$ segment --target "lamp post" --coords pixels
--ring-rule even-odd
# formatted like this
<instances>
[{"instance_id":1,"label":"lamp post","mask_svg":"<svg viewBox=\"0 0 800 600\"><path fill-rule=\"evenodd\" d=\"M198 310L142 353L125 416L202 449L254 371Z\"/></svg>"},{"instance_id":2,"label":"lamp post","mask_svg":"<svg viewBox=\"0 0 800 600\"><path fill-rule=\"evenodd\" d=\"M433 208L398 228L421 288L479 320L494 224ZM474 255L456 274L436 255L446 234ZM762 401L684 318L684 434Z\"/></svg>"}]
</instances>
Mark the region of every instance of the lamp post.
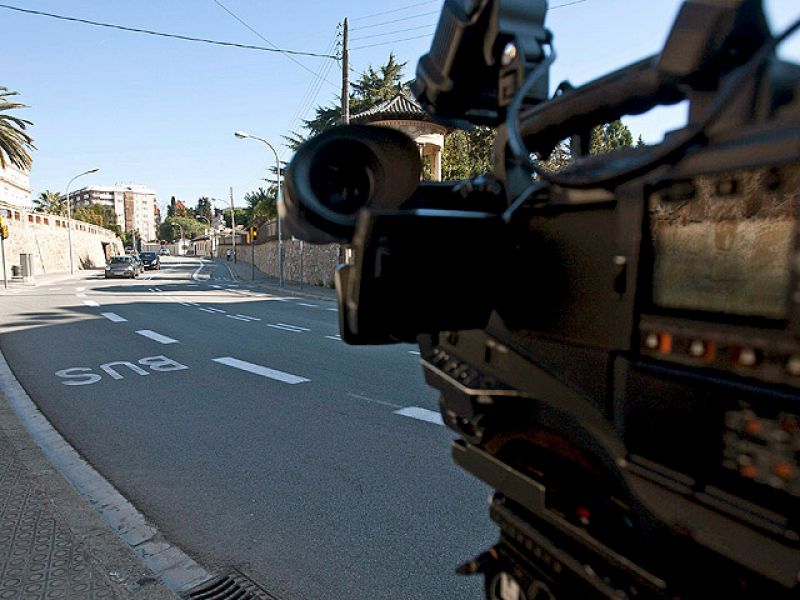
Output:
<instances>
[{"instance_id":1,"label":"lamp post","mask_svg":"<svg viewBox=\"0 0 800 600\"><path fill-rule=\"evenodd\" d=\"M266 140L260 137L249 134L242 131L237 131L233 134L238 138L243 139L248 138L260 141L267 145L272 151L275 156L276 164L277 187L276 194L276 209L281 201L281 174L279 157L274 147ZM278 210L277 222L279 257L279 286L284 287L284 252L282 234L282 229L280 215L280 210Z\"/></svg>"},{"instance_id":2,"label":"lamp post","mask_svg":"<svg viewBox=\"0 0 800 600\"><path fill-rule=\"evenodd\" d=\"M71 232L72 228L71 219L71 209L69 197L69 188L75 179L88 174L96 173L100 168L93 168L77 175L70 179L66 187L66 201L67 207L68 229L69 263L70 261L70 273L74 275L73 251L72 247Z\"/></svg>"},{"instance_id":3,"label":"lamp post","mask_svg":"<svg viewBox=\"0 0 800 600\"><path fill-rule=\"evenodd\" d=\"M209 233L209 239L211 246L211 252L212 258L214 255L214 236L213 229L209 218L199 215L195 217L198 220L203 220L207 222L209 227L208 231Z\"/></svg>"},{"instance_id":4,"label":"lamp post","mask_svg":"<svg viewBox=\"0 0 800 600\"><path fill-rule=\"evenodd\" d=\"M182 226L178 223L170 223L173 228L177 226L180 230L181 234L181 241L179 245L179 255L183 256L182 251L185 250L184 245L184 234Z\"/></svg>"}]
</instances>

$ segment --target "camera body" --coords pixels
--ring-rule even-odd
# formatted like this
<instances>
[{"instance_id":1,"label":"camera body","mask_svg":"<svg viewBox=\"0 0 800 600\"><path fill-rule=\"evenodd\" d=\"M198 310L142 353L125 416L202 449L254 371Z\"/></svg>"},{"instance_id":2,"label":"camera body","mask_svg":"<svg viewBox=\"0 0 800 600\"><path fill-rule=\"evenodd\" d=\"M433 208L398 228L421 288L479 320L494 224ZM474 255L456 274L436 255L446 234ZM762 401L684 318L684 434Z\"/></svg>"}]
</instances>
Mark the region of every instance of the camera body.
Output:
<instances>
[{"instance_id":1,"label":"camera body","mask_svg":"<svg viewBox=\"0 0 800 600\"><path fill-rule=\"evenodd\" d=\"M309 141L288 167L283 215L295 236L311 241L351 243L353 260L336 271L342 339L354 345L417 341L427 382L439 390L442 419L461 436L452 447L455 462L495 488L490 513L501 531L499 544L459 568L462 573L484 573L487 598L618 598L795 597L800 571L800 68L778 61L759 1L686 1L661 53L547 101L541 94L541 68L550 39L543 26L545 3L464 2L446 1L431 53L421 60L414 89L428 113L448 123L498 125L494 172L470 181L419 184L419 155L412 141L377 127L344 126ZM633 113L688 99L689 122L659 145L584 157L591 127ZM546 156L560 140L571 137L577 160L560 173L547 173L529 155Z\"/></svg>"}]
</instances>

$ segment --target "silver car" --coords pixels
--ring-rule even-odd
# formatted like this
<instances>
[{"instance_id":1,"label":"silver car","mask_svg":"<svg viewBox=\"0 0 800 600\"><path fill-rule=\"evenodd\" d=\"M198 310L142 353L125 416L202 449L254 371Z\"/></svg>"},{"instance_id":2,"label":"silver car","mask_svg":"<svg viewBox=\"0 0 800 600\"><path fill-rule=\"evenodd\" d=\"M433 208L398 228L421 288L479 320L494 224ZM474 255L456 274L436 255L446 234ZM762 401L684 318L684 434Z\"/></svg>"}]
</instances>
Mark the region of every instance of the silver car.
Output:
<instances>
[{"instance_id":1,"label":"silver car","mask_svg":"<svg viewBox=\"0 0 800 600\"><path fill-rule=\"evenodd\" d=\"M139 260L135 256L127 255L122 256L115 256L111 257L106 266L105 271L105 278L118 277L127 277L132 279L144 271L144 268Z\"/></svg>"}]
</instances>

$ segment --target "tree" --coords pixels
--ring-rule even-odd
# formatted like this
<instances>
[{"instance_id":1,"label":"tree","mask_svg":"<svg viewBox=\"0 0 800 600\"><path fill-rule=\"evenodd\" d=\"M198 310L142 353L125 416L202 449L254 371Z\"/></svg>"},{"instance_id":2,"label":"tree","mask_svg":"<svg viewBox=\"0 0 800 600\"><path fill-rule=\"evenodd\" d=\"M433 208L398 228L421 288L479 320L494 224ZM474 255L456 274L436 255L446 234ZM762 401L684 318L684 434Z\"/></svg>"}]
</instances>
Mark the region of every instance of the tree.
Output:
<instances>
[{"instance_id":1,"label":"tree","mask_svg":"<svg viewBox=\"0 0 800 600\"><path fill-rule=\"evenodd\" d=\"M116 214L113 207L96 204L86 207L81 207L72 212L72 218L96 225L108 229L116 231L118 227Z\"/></svg>"},{"instance_id":2,"label":"tree","mask_svg":"<svg viewBox=\"0 0 800 600\"><path fill-rule=\"evenodd\" d=\"M158 233L159 239L166 240L172 242L181 237L181 228L186 239L191 239L204 234L207 224L190 217L174 217L170 216L165 219L163 223L159 226Z\"/></svg>"},{"instance_id":3,"label":"tree","mask_svg":"<svg viewBox=\"0 0 800 600\"><path fill-rule=\"evenodd\" d=\"M398 63L392 52L386 63L376 70L370 65L351 86L350 99L350 108L351 114L360 112L389 99L402 89L403 69L407 63ZM337 104L326 106L318 106L315 110L315 116L311 119L303 121L307 136L292 130L288 135L283 136L287 143L288 147L295 151L304 140L321 133L341 123L341 107Z\"/></svg>"},{"instance_id":4,"label":"tree","mask_svg":"<svg viewBox=\"0 0 800 600\"><path fill-rule=\"evenodd\" d=\"M194 217L203 217L209 220L209 223L213 216L212 204L211 200L207 197L200 197L194 210Z\"/></svg>"},{"instance_id":5,"label":"tree","mask_svg":"<svg viewBox=\"0 0 800 600\"><path fill-rule=\"evenodd\" d=\"M442 155L442 180L468 179L491 170L492 164L492 151L495 135L494 130L484 127L478 127L471 131L456 130L446 135Z\"/></svg>"},{"instance_id":6,"label":"tree","mask_svg":"<svg viewBox=\"0 0 800 600\"><path fill-rule=\"evenodd\" d=\"M633 137L629 129L619 119L592 129L590 145L590 154L595 155L633 146ZM569 144L563 140L542 163L548 170L557 171L568 165L573 160ZM640 135L636 146L645 144Z\"/></svg>"},{"instance_id":7,"label":"tree","mask_svg":"<svg viewBox=\"0 0 800 600\"><path fill-rule=\"evenodd\" d=\"M244 199L247 203L249 208L250 216L248 223L257 226L261 224L277 217L277 186L270 186L267 191L260 187L255 191L249 192L245 194Z\"/></svg>"},{"instance_id":8,"label":"tree","mask_svg":"<svg viewBox=\"0 0 800 600\"><path fill-rule=\"evenodd\" d=\"M176 216L175 211L176 213L176 207L177 205L175 196L172 196L169 204L167 210L167 217L172 217Z\"/></svg>"},{"instance_id":9,"label":"tree","mask_svg":"<svg viewBox=\"0 0 800 600\"><path fill-rule=\"evenodd\" d=\"M622 148L633 146L633 138L629 129L620 120L616 120L604 125L593 128L591 136L590 154L599 154Z\"/></svg>"},{"instance_id":10,"label":"tree","mask_svg":"<svg viewBox=\"0 0 800 600\"><path fill-rule=\"evenodd\" d=\"M59 192L53 192L46 190L39 195L34 201L35 209L36 212L43 212L66 217L67 211L66 203Z\"/></svg>"},{"instance_id":11,"label":"tree","mask_svg":"<svg viewBox=\"0 0 800 600\"><path fill-rule=\"evenodd\" d=\"M234 213L237 227L246 226L250 221L250 215L248 209L235 208ZM223 213L224 222L226 227L231 228L231 211L226 209Z\"/></svg>"},{"instance_id":12,"label":"tree","mask_svg":"<svg viewBox=\"0 0 800 600\"><path fill-rule=\"evenodd\" d=\"M35 149L32 137L25 131L28 126L33 124L30 121L8 114L9 111L28 107L23 104L8 99L19 94L9 91L5 86L0 86L0 168L6 168L9 164L21 169L29 169L32 163L29 151Z\"/></svg>"}]
</instances>

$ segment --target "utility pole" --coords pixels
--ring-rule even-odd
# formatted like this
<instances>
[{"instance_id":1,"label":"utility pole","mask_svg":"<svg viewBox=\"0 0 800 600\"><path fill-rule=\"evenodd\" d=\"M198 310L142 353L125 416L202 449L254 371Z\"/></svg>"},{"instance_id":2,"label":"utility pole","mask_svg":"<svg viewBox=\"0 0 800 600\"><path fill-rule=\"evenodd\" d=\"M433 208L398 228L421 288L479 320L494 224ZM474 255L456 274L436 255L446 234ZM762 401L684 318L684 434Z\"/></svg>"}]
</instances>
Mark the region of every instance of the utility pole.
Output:
<instances>
[{"instance_id":1,"label":"utility pole","mask_svg":"<svg viewBox=\"0 0 800 600\"><path fill-rule=\"evenodd\" d=\"M348 38L348 19L345 17L343 25L342 63L342 91L341 98L342 120L342 124L349 124L350 115L349 106L349 61Z\"/></svg>"},{"instance_id":2,"label":"utility pole","mask_svg":"<svg viewBox=\"0 0 800 600\"><path fill-rule=\"evenodd\" d=\"M234 262L236 265L236 246L235 223L234 200L233 189L231 185L230 190L231 212L232 234L232 246Z\"/></svg>"}]
</instances>

